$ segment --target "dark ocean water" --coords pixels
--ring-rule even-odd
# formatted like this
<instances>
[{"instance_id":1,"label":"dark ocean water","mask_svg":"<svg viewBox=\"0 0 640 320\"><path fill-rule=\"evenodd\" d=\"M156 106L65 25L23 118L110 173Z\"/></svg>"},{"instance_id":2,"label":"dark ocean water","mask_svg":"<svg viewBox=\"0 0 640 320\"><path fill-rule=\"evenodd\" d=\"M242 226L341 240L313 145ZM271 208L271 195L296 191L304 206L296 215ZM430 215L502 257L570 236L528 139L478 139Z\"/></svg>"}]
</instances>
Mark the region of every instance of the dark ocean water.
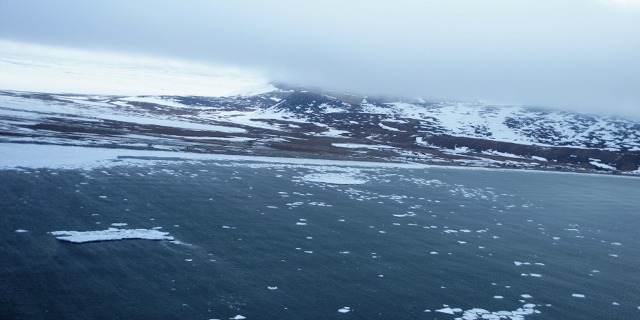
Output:
<instances>
[{"instance_id":1,"label":"dark ocean water","mask_svg":"<svg viewBox=\"0 0 640 320\"><path fill-rule=\"evenodd\" d=\"M453 319L476 307L492 312L528 309L536 311L524 319L640 319L640 179L588 175L436 168L426 169L353 168L266 164L246 162L208 162L153 161L143 164L88 170L34 169L0 171L0 319L228 319L240 315L249 319ZM63 230L87 231L108 229L112 223L127 223L123 228L155 228L170 233L178 242L140 240L110 241L75 244L58 240L48 232ZM307 181L311 174L321 175L327 172L346 174L368 182L356 186ZM451 314L436 311L448 308L458 312Z\"/></svg>"}]
</instances>

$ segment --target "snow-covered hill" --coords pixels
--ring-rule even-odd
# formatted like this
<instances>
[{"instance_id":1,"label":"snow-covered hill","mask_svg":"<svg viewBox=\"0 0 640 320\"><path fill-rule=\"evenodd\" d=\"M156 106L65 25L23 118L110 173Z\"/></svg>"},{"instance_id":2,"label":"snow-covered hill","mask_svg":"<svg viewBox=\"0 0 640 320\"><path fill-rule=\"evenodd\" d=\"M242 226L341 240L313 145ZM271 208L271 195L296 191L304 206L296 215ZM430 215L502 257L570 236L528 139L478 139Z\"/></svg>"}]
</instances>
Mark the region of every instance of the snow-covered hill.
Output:
<instances>
[{"instance_id":1,"label":"snow-covered hill","mask_svg":"<svg viewBox=\"0 0 640 320\"><path fill-rule=\"evenodd\" d=\"M311 157L319 157L438 163L500 167L619 171L640 174L640 123L623 119L536 109L519 106L498 106L453 102L404 101L282 86L261 85L227 97L177 96L107 96L35 93L11 91L0 91L0 142L62 144L101 147L119 147L143 149Z\"/></svg>"}]
</instances>

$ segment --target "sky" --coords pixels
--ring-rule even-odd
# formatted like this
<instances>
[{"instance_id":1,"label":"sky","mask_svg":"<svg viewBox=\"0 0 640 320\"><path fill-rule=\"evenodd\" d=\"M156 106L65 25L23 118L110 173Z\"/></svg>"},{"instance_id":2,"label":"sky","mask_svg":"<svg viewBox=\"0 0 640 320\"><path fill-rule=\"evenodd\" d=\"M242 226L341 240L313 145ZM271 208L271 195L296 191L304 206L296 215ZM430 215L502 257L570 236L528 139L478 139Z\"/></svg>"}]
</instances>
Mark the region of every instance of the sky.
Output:
<instances>
[{"instance_id":1,"label":"sky","mask_svg":"<svg viewBox=\"0 0 640 320\"><path fill-rule=\"evenodd\" d=\"M545 106L592 113L607 113L640 119L640 0L341 0L268 0L209 1L205 0L56 0L0 0L0 40L54 47L187 61L200 64L241 68L260 74L272 81L350 91L363 94Z\"/></svg>"}]
</instances>

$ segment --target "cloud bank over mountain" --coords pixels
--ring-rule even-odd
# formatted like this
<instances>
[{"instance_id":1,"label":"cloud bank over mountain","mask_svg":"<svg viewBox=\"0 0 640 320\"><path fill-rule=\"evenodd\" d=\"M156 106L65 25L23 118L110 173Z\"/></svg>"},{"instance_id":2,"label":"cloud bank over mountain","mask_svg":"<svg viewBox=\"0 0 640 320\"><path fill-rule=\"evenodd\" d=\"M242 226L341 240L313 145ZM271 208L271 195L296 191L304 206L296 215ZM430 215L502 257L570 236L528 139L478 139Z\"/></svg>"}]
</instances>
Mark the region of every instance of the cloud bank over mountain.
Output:
<instances>
[{"instance_id":1,"label":"cloud bank over mountain","mask_svg":"<svg viewBox=\"0 0 640 320\"><path fill-rule=\"evenodd\" d=\"M273 80L374 94L394 95L442 99L477 100L499 103L551 106L586 112L609 113L640 118L640 8L637 1L583 1L573 0L551 1L463 0L433 1L293 1L289 0L261 1L127 1L91 2L72 0L51 1L25 0L3 0L0 4L0 39L87 50L139 54L211 64L236 66L255 70Z\"/></svg>"}]
</instances>

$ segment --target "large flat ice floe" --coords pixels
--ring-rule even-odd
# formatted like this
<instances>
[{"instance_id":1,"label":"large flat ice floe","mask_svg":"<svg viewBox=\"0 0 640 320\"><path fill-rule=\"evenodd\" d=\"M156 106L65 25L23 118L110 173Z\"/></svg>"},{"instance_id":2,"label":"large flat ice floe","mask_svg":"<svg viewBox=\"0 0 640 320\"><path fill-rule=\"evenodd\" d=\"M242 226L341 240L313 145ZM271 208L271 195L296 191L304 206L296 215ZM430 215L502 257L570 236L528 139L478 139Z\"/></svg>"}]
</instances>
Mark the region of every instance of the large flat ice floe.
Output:
<instances>
[{"instance_id":1,"label":"large flat ice floe","mask_svg":"<svg viewBox=\"0 0 640 320\"><path fill-rule=\"evenodd\" d=\"M103 241L113 241L139 239L144 240L164 240L173 241L175 237L169 236L169 232L162 232L157 230L143 229L126 229L110 228L106 230L90 231L55 231L49 232L59 240L75 243L81 243Z\"/></svg>"}]
</instances>

